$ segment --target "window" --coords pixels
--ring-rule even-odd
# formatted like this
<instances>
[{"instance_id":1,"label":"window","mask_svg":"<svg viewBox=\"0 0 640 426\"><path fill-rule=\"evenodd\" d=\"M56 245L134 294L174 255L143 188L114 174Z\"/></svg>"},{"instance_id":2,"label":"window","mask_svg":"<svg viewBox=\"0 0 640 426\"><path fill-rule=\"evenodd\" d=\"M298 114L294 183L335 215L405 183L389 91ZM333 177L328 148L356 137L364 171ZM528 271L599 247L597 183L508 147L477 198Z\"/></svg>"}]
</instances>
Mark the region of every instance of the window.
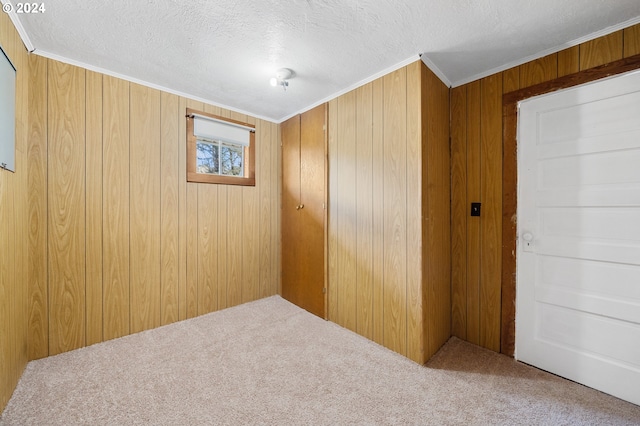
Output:
<instances>
[{"instance_id":1,"label":"window","mask_svg":"<svg viewBox=\"0 0 640 426\"><path fill-rule=\"evenodd\" d=\"M255 129L253 125L193 110L187 108L187 181L192 182L227 184L251 186L255 186L255 162L254 155Z\"/></svg>"}]
</instances>

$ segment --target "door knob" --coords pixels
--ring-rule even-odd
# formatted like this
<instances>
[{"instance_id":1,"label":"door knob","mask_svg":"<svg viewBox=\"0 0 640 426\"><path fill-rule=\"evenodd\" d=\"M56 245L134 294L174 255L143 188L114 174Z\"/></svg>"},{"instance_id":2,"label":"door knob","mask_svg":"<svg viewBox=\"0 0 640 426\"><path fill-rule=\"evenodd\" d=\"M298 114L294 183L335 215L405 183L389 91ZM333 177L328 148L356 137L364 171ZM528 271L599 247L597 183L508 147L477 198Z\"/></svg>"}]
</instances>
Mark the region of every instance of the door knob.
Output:
<instances>
[{"instance_id":1,"label":"door knob","mask_svg":"<svg viewBox=\"0 0 640 426\"><path fill-rule=\"evenodd\" d=\"M304 204L300 204L299 208L302 209L304 208Z\"/></svg>"},{"instance_id":2,"label":"door knob","mask_svg":"<svg viewBox=\"0 0 640 426\"><path fill-rule=\"evenodd\" d=\"M529 252L533 252L534 238L533 234L529 232L526 232L522 234L522 239L524 240L523 249L524 251Z\"/></svg>"},{"instance_id":3,"label":"door knob","mask_svg":"<svg viewBox=\"0 0 640 426\"><path fill-rule=\"evenodd\" d=\"M296 208L296 210L300 210L300 205L297 205Z\"/></svg>"}]
</instances>

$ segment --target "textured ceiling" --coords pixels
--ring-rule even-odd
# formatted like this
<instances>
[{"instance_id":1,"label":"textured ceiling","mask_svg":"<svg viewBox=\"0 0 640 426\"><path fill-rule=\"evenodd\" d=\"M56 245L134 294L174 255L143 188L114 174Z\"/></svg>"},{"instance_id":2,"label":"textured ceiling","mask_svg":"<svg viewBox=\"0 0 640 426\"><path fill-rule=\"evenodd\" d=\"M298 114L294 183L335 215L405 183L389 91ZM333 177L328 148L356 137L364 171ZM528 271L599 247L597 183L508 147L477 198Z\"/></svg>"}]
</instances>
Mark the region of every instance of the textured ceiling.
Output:
<instances>
[{"instance_id":1,"label":"textured ceiling","mask_svg":"<svg viewBox=\"0 0 640 426\"><path fill-rule=\"evenodd\" d=\"M99 1L75 0L47 0L45 13L16 15L36 53L161 87L254 115L278 121L330 97L371 77L418 58L419 53L446 83L457 85L505 66L568 44L581 38L623 23L640 22L640 0L225 0L121 0ZM287 91L269 86L269 80L280 67L292 68L296 73Z\"/></svg>"}]
</instances>

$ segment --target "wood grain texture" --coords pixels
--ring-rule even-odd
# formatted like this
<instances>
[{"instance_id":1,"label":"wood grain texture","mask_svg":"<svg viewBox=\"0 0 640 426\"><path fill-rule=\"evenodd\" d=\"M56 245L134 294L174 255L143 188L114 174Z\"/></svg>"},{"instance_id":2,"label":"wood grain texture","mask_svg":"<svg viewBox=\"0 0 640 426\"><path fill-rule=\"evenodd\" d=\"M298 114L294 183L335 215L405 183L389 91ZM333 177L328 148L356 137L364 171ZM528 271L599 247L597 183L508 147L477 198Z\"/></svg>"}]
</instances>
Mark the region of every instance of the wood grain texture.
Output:
<instances>
[{"instance_id":1,"label":"wood grain texture","mask_svg":"<svg viewBox=\"0 0 640 426\"><path fill-rule=\"evenodd\" d=\"M160 102L160 118L161 130L160 153L161 157L160 164L160 194L161 204L160 211L161 217L160 233L161 267L160 324L164 325L179 321L178 287L180 263L179 258L179 187L180 183L179 172L179 123L180 119L179 100L178 96L162 92Z\"/></svg>"},{"instance_id":2,"label":"wood grain texture","mask_svg":"<svg viewBox=\"0 0 640 426\"><path fill-rule=\"evenodd\" d=\"M602 37L579 44L580 58L580 71L622 59L623 55L623 29Z\"/></svg>"},{"instance_id":3,"label":"wood grain texture","mask_svg":"<svg viewBox=\"0 0 640 426\"><path fill-rule=\"evenodd\" d=\"M130 84L130 112L132 119L130 123L130 277L131 300L130 311L132 334L160 326L160 209L161 205L160 200L161 191L160 182L160 92L137 84Z\"/></svg>"},{"instance_id":4,"label":"wood grain texture","mask_svg":"<svg viewBox=\"0 0 640 426\"><path fill-rule=\"evenodd\" d=\"M14 252L2 258L3 276L11 276L26 284L28 270L33 264L32 278L41 273L38 285L8 290L7 321L12 321L6 341L7 365L16 366L27 357L27 310L32 313L29 326L35 357L49 355L49 341L54 342L50 328L59 312L47 312L53 291L83 302L73 304L70 319L78 317L84 330L79 333L85 341L82 345L125 335L132 331L164 324L220 308L219 298L230 286L239 296L253 299L278 292L280 267L272 265L264 271L266 292L262 293L260 263L279 261L279 148L267 145L267 157L258 164L265 177L263 198L258 197L258 185L253 194L241 192L234 197L216 185L193 186L195 193L187 194L185 157L186 129L184 114L188 104L225 116L238 115L221 109L35 56L30 63L25 52L18 63L34 71L28 83L18 82L19 91L33 98L31 112L26 102L19 104L21 129L17 133L24 143L31 136L31 144L22 143L24 158L18 158L17 164L26 170L27 154L31 159L31 174L17 175L17 179L0 181L3 203L13 206L6 214L6 223L15 222L16 226L6 232ZM74 264L83 280L81 287L60 291L57 281L47 278L48 270L58 277L76 273L72 269L53 265L60 260L49 252L64 252L52 244L64 242L57 234L67 234L64 219L51 219L58 211L70 218L78 210L87 226L73 226L81 231L79 241L87 247L64 254L76 253ZM227 241L217 238L213 231L222 225L227 228L227 204L238 212L236 226L243 231L236 243L238 256L229 253ZM221 258L224 265L234 265L239 277L235 286L231 286L216 264ZM71 170L79 174L72 185L59 186L70 158L79 165ZM48 202L59 203L74 197L81 200L74 209L46 207ZM279 141L278 126L264 121L265 139ZM58 69L81 73L82 81L77 82ZM60 328L63 333L75 333L75 323ZM10 367L9 380L18 379L19 370ZM66 139L75 141L69 149L58 149ZM261 246L268 247L268 257L262 257ZM254 118L241 116L248 123L258 123ZM32 115L29 127L25 118L29 111ZM194 257L187 257L187 244ZM81 189L69 189L74 185L82 185ZM252 223L249 230L244 229L245 223Z\"/></svg>"},{"instance_id":5,"label":"wood grain texture","mask_svg":"<svg viewBox=\"0 0 640 426\"><path fill-rule=\"evenodd\" d=\"M238 201L242 203L242 280L241 278L242 294L241 301L244 303L258 299L259 295L259 208L259 190L254 186L241 187L241 199ZM231 118L237 120L251 124L255 126L255 119L249 117L235 112L231 112Z\"/></svg>"},{"instance_id":6,"label":"wood grain texture","mask_svg":"<svg viewBox=\"0 0 640 426\"><path fill-rule=\"evenodd\" d=\"M28 263L29 244L28 239L29 226L28 215L28 162L27 158L29 129L28 128L29 68L27 52L23 47L20 37L14 31L14 44L16 59L16 69L21 70L16 79L16 122L15 126L16 150L16 169L19 171L14 189L14 212L16 221L15 236L15 277L14 282L18 284L14 293L15 301L14 309L16 326L14 340L15 346L14 380L19 380L25 365L29 361L28 356Z\"/></svg>"},{"instance_id":7,"label":"wood grain texture","mask_svg":"<svg viewBox=\"0 0 640 426\"><path fill-rule=\"evenodd\" d=\"M406 168L407 155L406 140L406 69L402 68L383 77L384 87L384 221L383 229L385 250L384 255L384 346L404 355L406 351L406 281L407 237L406 214L407 197Z\"/></svg>"},{"instance_id":8,"label":"wood grain texture","mask_svg":"<svg viewBox=\"0 0 640 426\"><path fill-rule=\"evenodd\" d=\"M295 243L301 234L301 223L298 218L300 199L300 115L296 115L281 124L282 150L283 154L282 171L283 198L282 213L282 295L285 299L297 301L301 297L299 293L300 289L298 280L300 275L300 254L295 248Z\"/></svg>"},{"instance_id":9,"label":"wood grain texture","mask_svg":"<svg viewBox=\"0 0 640 426\"><path fill-rule=\"evenodd\" d=\"M186 318L192 318L198 315L198 201L198 186L202 184L188 182L186 189ZM186 107L200 111L204 109L204 103L188 99L187 98Z\"/></svg>"},{"instance_id":10,"label":"wood grain texture","mask_svg":"<svg viewBox=\"0 0 640 426\"><path fill-rule=\"evenodd\" d=\"M515 105L504 105L503 114L503 185L502 202L503 206L502 229L503 234L502 251L501 306L501 352L513 357L515 347L516 263L516 250L517 188L517 144L516 140L517 128L517 115Z\"/></svg>"},{"instance_id":11,"label":"wood grain texture","mask_svg":"<svg viewBox=\"0 0 640 426\"><path fill-rule=\"evenodd\" d=\"M520 87L526 87L557 78L557 71L558 61L557 54L553 54L525 63L519 67L520 75L519 83Z\"/></svg>"},{"instance_id":12,"label":"wood grain texture","mask_svg":"<svg viewBox=\"0 0 640 426\"><path fill-rule=\"evenodd\" d=\"M274 251L271 246L271 225L272 221L271 210L271 198L276 198L274 193L272 196L271 179L272 171L270 165L272 161L272 156L274 145L272 138L272 124L263 120L259 120L257 124L257 157L256 172L259 203L258 207L259 227L259 241L258 245L259 259L258 295L262 298L273 294L272 277L272 268L275 266L277 258Z\"/></svg>"},{"instance_id":13,"label":"wood grain texture","mask_svg":"<svg viewBox=\"0 0 640 426\"><path fill-rule=\"evenodd\" d=\"M477 217L472 217L468 214L472 202L482 202L481 193L481 113L481 102L480 81L467 84L467 183L467 198L466 202L467 214L467 303L466 307L467 327L467 340L472 343L480 344L480 293L481 285L480 276L481 266L480 233L481 219Z\"/></svg>"},{"instance_id":14,"label":"wood grain texture","mask_svg":"<svg viewBox=\"0 0 640 426\"><path fill-rule=\"evenodd\" d=\"M130 293L129 220L130 216L129 177L130 166L129 159L129 83L109 76L103 76L103 207L103 313L104 317L103 336L105 340L121 337L130 333Z\"/></svg>"},{"instance_id":15,"label":"wood grain texture","mask_svg":"<svg viewBox=\"0 0 640 426\"><path fill-rule=\"evenodd\" d=\"M450 96L449 89L436 76L433 72L421 64L423 85L422 90L423 113L422 117L423 127L423 164L422 168L423 178L422 200L423 206L423 230L428 228L428 240L423 240L423 277L425 295L429 296L424 307L424 322L429 331L425 336L428 341L423 354L422 363L435 354L451 335L451 213L450 204L451 196L450 187L451 183L450 154Z\"/></svg>"},{"instance_id":16,"label":"wood grain texture","mask_svg":"<svg viewBox=\"0 0 640 426\"><path fill-rule=\"evenodd\" d=\"M229 306L228 293L228 263L227 259L228 255L227 251L228 241L228 187L224 185L218 188L218 215L217 219L218 223L218 239L217 243L218 263L218 305L219 309L223 309Z\"/></svg>"},{"instance_id":17,"label":"wood grain texture","mask_svg":"<svg viewBox=\"0 0 640 426\"><path fill-rule=\"evenodd\" d=\"M85 342L85 149L85 70L56 62L49 65L48 80L48 199L49 304L49 354L52 355L84 346Z\"/></svg>"},{"instance_id":18,"label":"wood grain texture","mask_svg":"<svg viewBox=\"0 0 640 426\"><path fill-rule=\"evenodd\" d=\"M243 243L242 248L242 303L253 301L258 299L260 294L259 267L260 256L259 247L260 236L259 229L259 194L258 189L254 186L242 188L242 239Z\"/></svg>"},{"instance_id":19,"label":"wood grain texture","mask_svg":"<svg viewBox=\"0 0 640 426\"><path fill-rule=\"evenodd\" d=\"M281 125L283 161L283 208L282 212L283 224L283 267L282 295L288 300L312 313L325 318L325 296L323 290L325 283L325 213L324 209L326 185L325 166L326 141L324 128L326 121L326 105L323 104L304 113L291 118Z\"/></svg>"},{"instance_id":20,"label":"wood grain texture","mask_svg":"<svg viewBox=\"0 0 640 426\"><path fill-rule=\"evenodd\" d=\"M337 127L339 113L338 106L338 100L336 98L328 102L328 168L329 172L328 183L328 188L329 192L328 197L328 217L327 230L328 234L327 243L327 260L328 300L328 320L338 323L339 315L339 299L340 285L338 281L338 266L337 259L339 238L338 231L338 204L337 200L338 182L338 125ZM286 194L283 191L283 204L282 223L285 224L285 217L284 206ZM281 135L284 144L284 133L281 126ZM283 261L283 283L284 281L284 259ZM285 254L283 247L283 260Z\"/></svg>"},{"instance_id":21,"label":"wood grain texture","mask_svg":"<svg viewBox=\"0 0 640 426\"><path fill-rule=\"evenodd\" d=\"M337 257L338 274L336 278L339 286L339 305L338 324L353 331L356 331L357 308L357 271L356 261L357 255L356 174L356 92L352 91L338 98L338 129L337 142L338 170L337 176L338 184L335 200L337 204L337 231L339 238Z\"/></svg>"},{"instance_id":22,"label":"wood grain texture","mask_svg":"<svg viewBox=\"0 0 640 426\"><path fill-rule=\"evenodd\" d=\"M636 55L640 54L640 23L635 25L624 29L623 36L623 41L624 45L623 52L623 57L627 58Z\"/></svg>"},{"instance_id":23,"label":"wood grain texture","mask_svg":"<svg viewBox=\"0 0 640 426\"><path fill-rule=\"evenodd\" d=\"M462 340L467 340L467 312L465 308L467 304L467 173L467 135L466 131L467 117L467 89L465 85L451 89L451 189L452 193L451 202L451 282L452 290L451 294L452 300L451 310L452 320L452 334Z\"/></svg>"},{"instance_id":24,"label":"wood grain texture","mask_svg":"<svg viewBox=\"0 0 640 426\"><path fill-rule=\"evenodd\" d=\"M217 222L218 194L218 185L209 185L203 184L197 187L198 191L197 220L198 230L198 315L212 312L217 309L218 304L217 273L218 257L217 236L218 226Z\"/></svg>"},{"instance_id":25,"label":"wood grain texture","mask_svg":"<svg viewBox=\"0 0 640 426\"><path fill-rule=\"evenodd\" d=\"M277 193L277 197L272 197L272 217L271 221L272 231L271 242L272 250L276 257L275 267L272 268L273 288L273 294L282 294L282 246L281 242L282 228L281 214L282 198L282 155L280 125L271 124L271 135L275 152L272 156L271 168L272 167L271 179L272 191Z\"/></svg>"},{"instance_id":26,"label":"wood grain texture","mask_svg":"<svg viewBox=\"0 0 640 426\"><path fill-rule=\"evenodd\" d=\"M178 257L179 261L178 286L178 310L179 320L183 320L187 318L187 219L187 179L186 164L187 160L186 153L187 149L186 142L186 120L185 118L187 106L185 98L181 97L179 99L179 120L178 118L179 152L178 164L179 170L178 195Z\"/></svg>"},{"instance_id":27,"label":"wood grain texture","mask_svg":"<svg viewBox=\"0 0 640 426\"><path fill-rule=\"evenodd\" d=\"M372 141L373 121L373 101L372 82L356 89L356 205L357 225L356 236L357 240L356 283L357 304L356 319L356 333L373 340L373 236L374 232L373 223L373 179L372 156L373 145Z\"/></svg>"},{"instance_id":28,"label":"wood grain texture","mask_svg":"<svg viewBox=\"0 0 640 426\"><path fill-rule=\"evenodd\" d=\"M103 243L102 238L103 206L102 180L103 170L103 146L102 142L103 134L103 101L102 97L103 83L102 75L91 71L86 71L86 177L86 232L85 236L86 242L86 344L91 345L103 341L103 282Z\"/></svg>"},{"instance_id":29,"label":"wood grain texture","mask_svg":"<svg viewBox=\"0 0 640 426\"><path fill-rule=\"evenodd\" d=\"M505 93L510 91L520 89L520 67L515 67L507 70L503 72L503 90Z\"/></svg>"},{"instance_id":30,"label":"wood grain texture","mask_svg":"<svg viewBox=\"0 0 640 426\"><path fill-rule=\"evenodd\" d=\"M29 205L28 190L30 176L27 174L28 154L28 138L34 131L29 125L29 106L30 66L26 51L7 14L0 15L0 44L16 67L15 142L15 173L0 170L0 255L0 412L4 409L28 361L27 347L30 309L27 303L28 294L31 290L28 285L29 269L28 256L31 249L29 222L28 218L32 211ZM45 156L46 151L37 155ZM47 231L40 226L39 231Z\"/></svg>"},{"instance_id":31,"label":"wood grain texture","mask_svg":"<svg viewBox=\"0 0 640 426\"><path fill-rule=\"evenodd\" d=\"M373 340L377 343L382 345L384 341L384 238L383 230L384 226L384 124L384 91L383 78L372 81L372 170L373 174L372 179L373 188L372 197L372 224L373 228L372 243L372 286Z\"/></svg>"},{"instance_id":32,"label":"wood grain texture","mask_svg":"<svg viewBox=\"0 0 640 426\"><path fill-rule=\"evenodd\" d=\"M423 171L423 167L429 159L426 154L429 147L429 142L423 149L423 127L428 107L423 95L423 87L426 93L426 82L421 60L406 66L406 171L406 224L407 228L406 239L406 272L407 276L406 291L406 356L421 365L426 361L425 355L428 351L429 328L424 321L426 313L424 286L427 280L423 280L423 276L427 276L432 266L422 261L424 256L428 251L423 249L423 243L428 244L422 221L428 206L425 195L428 181L424 178L429 168Z\"/></svg>"},{"instance_id":33,"label":"wood grain texture","mask_svg":"<svg viewBox=\"0 0 640 426\"><path fill-rule=\"evenodd\" d=\"M47 239L48 235L47 174L47 104L41 100L47 99L47 71L48 59L32 54L29 58L29 132L28 136L30 141L27 155L29 164L28 171L29 220L28 293L29 308L28 317L28 344L29 359L33 360L48 356L48 339L49 335L48 326L48 296Z\"/></svg>"},{"instance_id":34,"label":"wood grain texture","mask_svg":"<svg viewBox=\"0 0 640 426\"><path fill-rule=\"evenodd\" d=\"M580 67L580 46L573 46L573 47L563 50L557 53L557 77L560 77L578 72ZM516 87L518 88L513 88L509 91L517 90L521 87Z\"/></svg>"},{"instance_id":35,"label":"wood grain texture","mask_svg":"<svg viewBox=\"0 0 640 426\"><path fill-rule=\"evenodd\" d=\"M301 274L299 279L303 286L301 306L310 312L325 319L325 297L324 293L325 275L325 213L324 206L326 194L326 166L325 162L326 142L325 129L327 117L326 104L322 104L301 114L300 121L300 203L301 207L297 216L301 223L301 233L298 238L297 250L301 253Z\"/></svg>"},{"instance_id":36,"label":"wood grain texture","mask_svg":"<svg viewBox=\"0 0 640 426\"><path fill-rule=\"evenodd\" d=\"M500 348L501 272L502 218L502 74L496 74L481 81L481 102L482 116L481 143L481 171L482 175L481 194L483 205L481 227L481 244L482 262L480 278L482 285L480 295L481 314L480 319L480 345L498 352Z\"/></svg>"},{"instance_id":37,"label":"wood grain texture","mask_svg":"<svg viewBox=\"0 0 640 426\"><path fill-rule=\"evenodd\" d=\"M227 185L216 185L217 189L217 204L216 208L217 212L217 217L215 218L217 230L217 236L213 250L216 256L215 262L217 266L215 281L216 282L215 289L217 292L217 309L223 309L227 307L227 277L226 273L227 265L227 192ZM229 118L229 113L218 107L205 104L204 111L208 113Z\"/></svg>"}]
</instances>

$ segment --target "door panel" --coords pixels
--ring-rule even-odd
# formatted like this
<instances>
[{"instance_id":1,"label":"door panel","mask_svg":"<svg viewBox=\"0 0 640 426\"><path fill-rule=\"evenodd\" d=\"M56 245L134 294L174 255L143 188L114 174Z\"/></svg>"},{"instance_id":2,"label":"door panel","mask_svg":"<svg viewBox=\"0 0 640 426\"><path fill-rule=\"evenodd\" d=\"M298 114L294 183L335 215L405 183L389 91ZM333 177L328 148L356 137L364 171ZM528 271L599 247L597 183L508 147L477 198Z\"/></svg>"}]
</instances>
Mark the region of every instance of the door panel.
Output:
<instances>
[{"instance_id":1,"label":"door panel","mask_svg":"<svg viewBox=\"0 0 640 426\"><path fill-rule=\"evenodd\" d=\"M326 185L325 139L326 105L322 105L293 118L282 124L283 158L283 200L282 223L283 235L282 246L283 268L282 297L316 315L325 318L325 295L324 291L325 271L324 259L325 255L325 212L324 208Z\"/></svg>"},{"instance_id":2,"label":"door panel","mask_svg":"<svg viewBox=\"0 0 640 426\"><path fill-rule=\"evenodd\" d=\"M300 189L300 116L298 115L281 124L282 152L282 166L283 170L282 179L283 190L282 195L282 210L281 215L282 227L282 297L293 302L299 299L299 287L296 283L300 275L300 268L299 251L293 245L300 236L301 230L301 223L299 219L297 206L299 205Z\"/></svg>"},{"instance_id":3,"label":"door panel","mask_svg":"<svg viewBox=\"0 0 640 426\"><path fill-rule=\"evenodd\" d=\"M520 360L640 405L640 267L640 119L640 71L521 102L519 117L518 154L518 226L519 240L517 258L516 358Z\"/></svg>"},{"instance_id":4,"label":"door panel","mask_svg":"<svg viewBox=\"0 0 640 426\"><path fill-rule=\"evenodd\" d=\"M300 165L301 189L301 205L305 206L298 212L302 219L302 226L304 239L302 243L301 258L302 277L306 284L302 297L302 303L307 310L321 317L325 317L325 297L324 290L325 250L325 211L324 207L326 186L325 165L325 139L326 105L324 104L301 114Z\"/></svg>"}]
</instances>

